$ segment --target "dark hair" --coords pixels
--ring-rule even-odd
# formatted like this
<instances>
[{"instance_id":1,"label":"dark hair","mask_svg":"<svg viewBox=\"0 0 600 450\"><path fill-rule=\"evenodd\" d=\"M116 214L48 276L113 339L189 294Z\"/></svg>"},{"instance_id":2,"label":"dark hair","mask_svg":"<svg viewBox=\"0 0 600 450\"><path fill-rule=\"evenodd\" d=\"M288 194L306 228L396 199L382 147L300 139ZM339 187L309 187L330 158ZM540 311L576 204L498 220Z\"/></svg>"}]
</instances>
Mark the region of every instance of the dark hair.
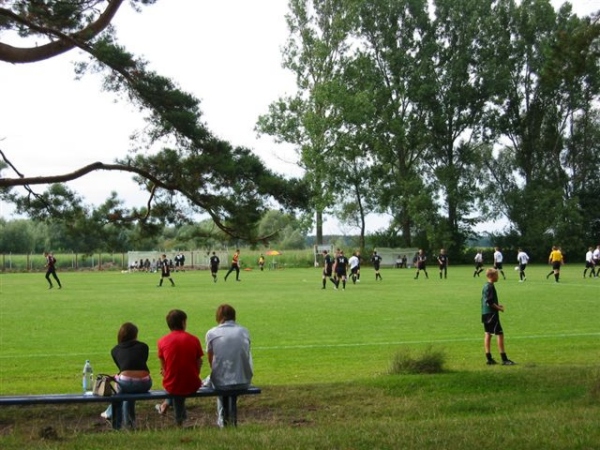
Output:
<instances>
[{"instance_id":1,"label":"dark hair","mask_svg":"<svg viewBox=\"0 0 600 450\"><path fill-rule=\"evenodd\" d=\"M138 330L137 326L130 322L125 322L127 323L122 324L118 332L117 338L119 344L124 342L136 340L138 335Z\"/></svg>"},{"instance_id":2,"label":"dark hair","mask_svg":"<svg viewBox=\"0 0 600 450\"><path fill-rule=\"evenodd\" d=\"M217 307L216 314L216 322L221 323L225 321L236 320L236 311L231 305L227 304L223 304Z\"/></svg>"},{"instance_id":3,"label":"dark hair","mask_svg":"<svg viewBox=\"0 0 600 450\"><path fill-rule=\"evenodd\" d=\"M184 324L187 319L187 314L183 311L176 309L170 311L166 317L167 324L170 330L184 330L185 328Z\"/></svg>"}]
</instances>

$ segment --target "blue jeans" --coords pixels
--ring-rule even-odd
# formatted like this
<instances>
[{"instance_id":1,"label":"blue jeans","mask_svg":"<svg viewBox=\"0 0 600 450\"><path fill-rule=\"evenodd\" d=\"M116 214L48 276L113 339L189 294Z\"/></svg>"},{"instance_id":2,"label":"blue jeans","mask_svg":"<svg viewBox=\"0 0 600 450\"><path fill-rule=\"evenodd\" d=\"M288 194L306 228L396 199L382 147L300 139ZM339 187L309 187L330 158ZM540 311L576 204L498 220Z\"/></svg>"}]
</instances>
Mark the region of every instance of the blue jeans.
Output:
<instances>
[{"instance_id":1,"label":"blue jeans","mask_svg":"<svg viewBox=\"0 0 600 450\"><path fill-rule=\"evenodd\" d=\"M141 393L148 392L152 386L152 380L150 376L140 379L132 378L120 379L117 375L117 393ZM122 404L122 410L120 420L117 417L117 423L120 424L124 423L131 427L135 427L135 401L124 401ZM105 413L108 418L112 417L112 405L109 405L105 412Z\"/></svg>"}]
</instances>

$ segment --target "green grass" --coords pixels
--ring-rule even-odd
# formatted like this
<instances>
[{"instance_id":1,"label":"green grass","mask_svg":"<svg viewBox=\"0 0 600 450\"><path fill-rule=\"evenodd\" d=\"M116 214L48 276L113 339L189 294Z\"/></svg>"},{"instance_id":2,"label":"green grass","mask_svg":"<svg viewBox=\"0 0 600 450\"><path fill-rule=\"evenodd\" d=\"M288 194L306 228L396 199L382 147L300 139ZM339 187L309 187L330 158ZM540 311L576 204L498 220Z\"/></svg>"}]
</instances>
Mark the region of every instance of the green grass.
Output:
<instances>
[{"instance_id":1,"label":"green grass","mask_svg":"<svg viewBox=\"0 0 600 450\"><path fill-rule=\"evenodd\" d=\"M600 390L598 311L600 279L582 279L582 266L564 266L560 284L546 279L547 266L528 267L528 281L520 284L511 266L506 272L509 279L497 283L500 302L507 307L502 317L508 356L519 364L513 367L486 367L482 348L483 332L480 320L480 292L485 278L473 279L471 267L450 267L448 280L440 280L434 266L429 269L430 279L413 280L413 270L383 269L383 282L375 282L372 268L363 268L361 283L334 292L330 283L321 291L320 268L241 272L242 281L213 282L207 272L197 271L173 274L177 287L156 288L158 275L141 273L59 273L65 289L47 290L43 274L0 274L0 394L79 392L84 359L91 359L96 373L116 370L109 354L121 322L132 321L138 325L141 339L151 345L150 365L156 388L161 387L155 341L167 332L165 317L170 308L180 308L188 313L188 330L203 339L207 329L213 326L216 306L226 301L236 308L239 322L252 332L256 385L263 387L263 395L240 400L240 427L223 433L214 428L214 404L203 399L190 402L190 412L198 426L183 430L156 418L151 405L138 404L139 431L111 433L98 418L98 406L0 408L0 448L9 449L36 446L65 449L116 448L141 449L177 448L304 449L480 448L485 443L520 449L597 448ZM390 375L390 368L398 352L414 354L430 351L444 354L444 373L425 375ZM40 440L39 429L51 425L59 434L56 440Z\"/></svg>"}]
</instances>

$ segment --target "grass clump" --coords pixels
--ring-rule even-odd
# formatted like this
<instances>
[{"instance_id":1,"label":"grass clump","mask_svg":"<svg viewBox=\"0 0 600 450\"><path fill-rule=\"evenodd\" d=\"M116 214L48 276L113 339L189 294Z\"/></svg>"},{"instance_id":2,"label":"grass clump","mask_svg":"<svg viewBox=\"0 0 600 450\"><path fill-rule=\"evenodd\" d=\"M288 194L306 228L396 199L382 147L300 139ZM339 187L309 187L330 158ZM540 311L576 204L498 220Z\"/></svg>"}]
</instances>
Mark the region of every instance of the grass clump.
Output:
<instances>
[{"instance_id":1,"label":"grass clump","mask_svg":"<svg viewBox=\"0 0 600 450\"><path fill-rule=\"evenodd\" d=\"M444 365L446 357L443 351L434 349L431 347L427 347L420 352L413 353L407 349L402 349L395 353L391 365L389 374L429 374L442 373L444 370Z\"/></svg>"}]
</instances>

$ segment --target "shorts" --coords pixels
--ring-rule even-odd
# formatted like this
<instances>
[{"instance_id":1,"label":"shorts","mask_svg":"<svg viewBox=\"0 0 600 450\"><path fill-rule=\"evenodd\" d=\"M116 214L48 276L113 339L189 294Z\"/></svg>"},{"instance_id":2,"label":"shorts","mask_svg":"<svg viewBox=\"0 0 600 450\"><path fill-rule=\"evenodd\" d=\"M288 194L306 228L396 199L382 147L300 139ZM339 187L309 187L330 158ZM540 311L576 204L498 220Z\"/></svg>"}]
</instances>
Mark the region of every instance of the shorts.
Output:
<instances>
[{"instance_id":1,"label":"shorts","mask_svg":"<svg viewBox=\"0 0 600 450\"><path fill-rule=\"evenodd\" d=\"M552 269L557 271L560 270L561 266L561 262L559 261L554 261L556 262L552 262Z\"/></svg>"},{"instance_id":2,"label":"shorts","mask_svg":"<svg viewBox=\"0 0 600 450\"><path fill-rule=\"evenodd\" d=\"M524 272L527 266L527 264L519 264L519 270L523 272L523 270Z\"/></svg>"},{"instance_id":3,"label":"shorts","mask_svg":"<svg viewBox=\"0 0 600 450\"><path fill-rule=\"evenodd\" d=\"M332 276L332 268L330 267L326 267L328 268L324 268L323 272L323 276L330 277Z\"/></svg>"},{"instance_id":4,"label":"shorts","mask_svg":"<svg viewBox=\"0 0 600 450\"><path fill-rule=\"evenodd\" d=\"M594 268L595 264L594 263L590 261L586 261L585 269L586 267L586 269L590 268Z\"/></svg>"},{"instance_id":5,"label":"shorts","mask_svg":"<svg viewBox=\"0 0 600 450\"><path fill-rule=\"evenodd\" d=\"M499 262L494 264L494 269L499 270L503 270L503 263Z\"/></svg>"},{"instance_id":6,"label":"shorts","mask_svg":"<svg viewBox=\"0 0 600 450\"><path fill-rule=\"evenodd\" d=\"M218 266L211 266L211 273L217 273L219 268Z\"/></svg>"},{"instance_id":7,"label":"shorts","mask_svg":"<svg viewBox=\"0 0 600 450\"><path fill-rule=\"evenodd\" d=\"M351 274L356 275L358 273L359 269L358 265L357 267L352 268L351 270Z\"/></svg>"},{"instance_id":8,"label":"shorts","mask_svg":"<svg viewBox=\"0 0 600 450\"><path fill-rule=\"evenodd\" d=\"M499 315L496 311L496 313L482 314L482 322L484 326L484 331L489 334L502 335L503 331L500 321Z\"/></svg>"}]
</instances>

